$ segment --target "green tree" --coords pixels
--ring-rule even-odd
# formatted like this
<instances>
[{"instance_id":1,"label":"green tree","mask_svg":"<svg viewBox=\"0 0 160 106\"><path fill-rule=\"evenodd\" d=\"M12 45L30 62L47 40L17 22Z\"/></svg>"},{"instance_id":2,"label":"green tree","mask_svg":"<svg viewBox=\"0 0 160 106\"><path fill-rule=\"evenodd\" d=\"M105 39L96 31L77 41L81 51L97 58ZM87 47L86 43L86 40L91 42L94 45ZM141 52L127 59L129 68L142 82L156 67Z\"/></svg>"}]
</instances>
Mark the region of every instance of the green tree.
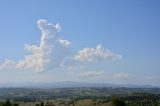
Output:
<instances>
[{"instance_id":1,"label":"green tree","mask_svg":"<svg viewBox=\"0 0 160 106\"><path fill-rule=\"evenodd\" d=\"M49 101L47 101L45 105L46 106L50 106Z\"/></svg>"},{"instance_id":2,"label":"green tree","mask_svg":"<svg viewBox=\"0 0 160 106\"><path fill-rule=\"evenodd\" d=\"M38 103L36 103L35 106L40 106L40 104Z\"/></svg>"},{"instance_id":3,"label":"green tree","mask_svg":"<svg viewBox=\"0 0 160 106\"><path fill-rule=\"evenodd\" d=\"M118 98L114 98L112 101L113 106L126 106L125 102L122 100Z\"/></svg>"},{"instance_id":4,"label":"green tree","mask_svg":"<svg viewBox=\"0 0 160 106\"><path fill-rule=\"evenodd\" d=\"M14 103L13 106L19 106L19 104L18 103Z\"/></svg>"},{"instance_id":5,"label":"green tree","mask_svg":"<svg viewBox=\"0 0 160 106\"><path fill-rule=\"evenodd\" d=\"M44 103L42 102L41 101L40 106L44 106Z\"/></svg>"},{"instance_id":6,"label":"green tree","mask_svg":"<svg viewBox=\"0 0 160 106\"><path fill-rule=\"evenodd\" d=\"M10 100L6 100L6 102L2 105L5 106L11 106L11 104Z\"/></svg>"}]
</instances>

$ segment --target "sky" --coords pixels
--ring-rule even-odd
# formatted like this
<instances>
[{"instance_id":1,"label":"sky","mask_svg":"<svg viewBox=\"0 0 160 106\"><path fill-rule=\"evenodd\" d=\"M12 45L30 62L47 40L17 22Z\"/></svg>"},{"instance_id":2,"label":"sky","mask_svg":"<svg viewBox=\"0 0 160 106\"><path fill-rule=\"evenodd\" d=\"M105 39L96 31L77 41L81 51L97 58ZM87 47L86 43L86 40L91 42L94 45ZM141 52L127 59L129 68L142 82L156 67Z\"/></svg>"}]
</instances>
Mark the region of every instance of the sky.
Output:
<instances>
[{"instance_id":1,"label":"sky","mask_svg":"<svg viewBox=\"0 0 160 106\"><path fill-rule=\"evenodd\" d=\"M12 1L6 0L1 0L0 3L0 75L0 82L53 82L66 81L89 82L117 84L139 84L160 85L160 11L160 0L79 0L22 0L16 0Z\"/></svg>"}]
</instances>

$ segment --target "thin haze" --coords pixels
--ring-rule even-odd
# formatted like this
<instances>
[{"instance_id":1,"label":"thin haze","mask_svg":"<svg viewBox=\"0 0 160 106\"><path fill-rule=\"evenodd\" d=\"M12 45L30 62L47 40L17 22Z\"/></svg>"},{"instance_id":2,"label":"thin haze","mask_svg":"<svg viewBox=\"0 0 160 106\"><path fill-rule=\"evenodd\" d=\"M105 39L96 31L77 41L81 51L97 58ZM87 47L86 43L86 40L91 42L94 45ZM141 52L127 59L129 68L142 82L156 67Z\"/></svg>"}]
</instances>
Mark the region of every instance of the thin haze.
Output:
<instances>
[{"instance_id":1,"label":"thin haze","mask_svg":"<svg viewBox=\"0 0 160 106\"><path fill-rule=\"evenodd\" d=\"M121 84L143 84L160 85L160 45L160 6L160 1L156 0L153 1L149 0L129 0L131 1L123 0L119 1L107 0L87 0L75 1L71 0L67 1L63 0L27 1L28 0L22 1L18 0L12 1L4 0L6 1L0 1L0 11L1 15L0 20L0 52L0 82L49 82L68 81L91 82Z\"/></svg>"}]
</instances>

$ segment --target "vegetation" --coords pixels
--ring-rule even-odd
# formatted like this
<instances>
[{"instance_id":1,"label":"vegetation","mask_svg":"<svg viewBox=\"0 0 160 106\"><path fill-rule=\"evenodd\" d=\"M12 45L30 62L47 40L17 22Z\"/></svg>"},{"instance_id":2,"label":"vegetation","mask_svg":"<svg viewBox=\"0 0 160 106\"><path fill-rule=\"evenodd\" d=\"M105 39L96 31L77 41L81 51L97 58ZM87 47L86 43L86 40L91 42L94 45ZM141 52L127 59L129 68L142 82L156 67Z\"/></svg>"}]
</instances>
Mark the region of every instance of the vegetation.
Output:
<instances>
[{"instance_id":1,"label":"vegetation","mask_svg":"<svg viewBox=\"0 0 160 106\"><path fill-rule=\"evenodd\" d=\"M160 89L158 88L131 88L71 88L51 89L31 89L11 88L2 88L4 89L0 89L0 106L160 106Z\"/></svg>"},{"instance_id":2,"label":"vegetation","mask_svg":"<svg viewBox=\"0 0 160 106\"><path fill-rule=\"evenodd\" d=\"M125 102L121 99L117 98L113 98L112 103L113 106L126 106Z\"/></svg>"}]
</instances>

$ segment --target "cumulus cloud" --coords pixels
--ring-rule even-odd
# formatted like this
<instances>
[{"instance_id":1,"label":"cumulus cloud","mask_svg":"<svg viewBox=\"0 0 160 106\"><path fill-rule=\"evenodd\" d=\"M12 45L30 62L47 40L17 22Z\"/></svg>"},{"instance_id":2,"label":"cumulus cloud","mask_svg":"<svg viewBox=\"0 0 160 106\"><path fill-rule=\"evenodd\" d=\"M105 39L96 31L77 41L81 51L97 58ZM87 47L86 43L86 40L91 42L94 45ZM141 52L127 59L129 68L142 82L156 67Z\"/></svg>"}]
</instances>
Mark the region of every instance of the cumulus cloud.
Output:
<instances>
[{"instance_id":1,"label":"cumulus cloud","mask_svg":"<svg viewBox=\"0 0 160 106\"><path fill-rule=\"evenodd\" d=\"M78 52L75 56L74 59L78 61L87 61L91 62L92 61L96 61L106 59L110 59L108 58L115 60L116 59L120 59L121 57L121 55L113 53L109 50L104 48L100 43L96 48L85 48L79 51Z\"/></svg>"},{"instance_id":2,"label":"cumulus cloud","mask_svg":"<svg viewBox=\"0 0 160 106\"><path fill-rule=\"evenodd\" d=\"M40 39L40 43L37 45L32 45L26 44L24 48L25 50L29 52L29 54L25 55L24 58L16 62L11 60L7 60L0 64L0 69L5 69L3 68L8 67L8 69L13 69L13 68L17 70L31 70L37 72L41 72L59 67L59 66L61 62L66 56L68 52L68 48L71 44L71 42L67 40L60 38L62 37L58 35L58 31L59 33L61 29L60 23L55 25L51 23L48 23L47 20L39 20L38 19L37 24L42 34Z\"/></svg>"},{"instance_id":3,"label":"cumulus cloud","mask_svg":"<svg viewBox=\"0 0 160 106\"><path fill-rule=\"evenodd\" d=\"M65 58L61 64L62 67L68 67L68 69L75 69L76 67L80 68L83 64L84 67L86 63L98 62L101 61L110 59L111 60L115 60L120 59L123 57L120 54L114 53L109 50L110 49L106 49L100 44L98 45L94 48L84 48L80 50L72 56L70 57Z\"/></svg>"},{"instance_id":4,"label":"cumulus cloud","mask_svg":"<svg viewBox=\"0 0 160 106\"><path fill-rule=\"evenodd\" d=\"M95 78L100 76L105 72L101 71L87 71L85 72L79 73L78 76L83 77L91 78Z\"/></svg>"},{"instance_id":5,"label":"cumulus cloud","mask_svg":"<svg viewBox=\"0 0 160 106\"><path fill-rule=\"evenodd\" d=\"M113 60L121 58L121 55L117 54L114 53L107 49L106 49L99 44L96 48L85 48L81 50L77 51L79 52L74 55L71 55L69 48L71 44L71 42L69 40L63 39L64 38L59 35L60 30L61 32L61 27L59 23L54 25L55 24L50 23L46 20L41 19L37 21L37 24L41 32L41 35L39 44L26 44L24 47L24 48L27 52L27 53L24 57L24 58L17 61L10 60L6 60L0 63L0 70L26 70L37 72L41 72L50 70L54 70L56 68L61 68L61 66L69 67L71 69L75 69L75 66L77 66L77 63L82 62L89 62L102 60L107 59L113 59ZM81 73L80 76L88 76L88 77L100 75L102 73L100 72L83 72L85 73Z\"/></svg>"},{"instance_id":6,"label":"cumulus cloud","mask_svg":"<svg viewBox=\"0 0 160 106\"><path fill-rule=\"evenodd\" d=\"M126 78L130 75L127 73L118 73L112 76L115 78Z\"/></svg>"},{"instance_id":7,"label":"cumulus cloud","mask_svg":"<svg viewBox=\"0 0 160 106\"><path fill-rule=\"evenodd\" d=\"M18 69L33 70L37 72L41 72L49 69L53 69L59 67L60 64L62 60L66 57L67 51L67 49L71 43L70 42L70 41L62 39L61 38L58 34L58 33L61 29L60 25L58 24L54 25L50 23L49 23L45 20L41 20L37 21L37 24L42 33L40 43L39 45L27 45L26 44L25 49L31 53L32 54L26 55L24 59L19 61L17 64L16 68Z\"/></svg>"}]
</instances>

